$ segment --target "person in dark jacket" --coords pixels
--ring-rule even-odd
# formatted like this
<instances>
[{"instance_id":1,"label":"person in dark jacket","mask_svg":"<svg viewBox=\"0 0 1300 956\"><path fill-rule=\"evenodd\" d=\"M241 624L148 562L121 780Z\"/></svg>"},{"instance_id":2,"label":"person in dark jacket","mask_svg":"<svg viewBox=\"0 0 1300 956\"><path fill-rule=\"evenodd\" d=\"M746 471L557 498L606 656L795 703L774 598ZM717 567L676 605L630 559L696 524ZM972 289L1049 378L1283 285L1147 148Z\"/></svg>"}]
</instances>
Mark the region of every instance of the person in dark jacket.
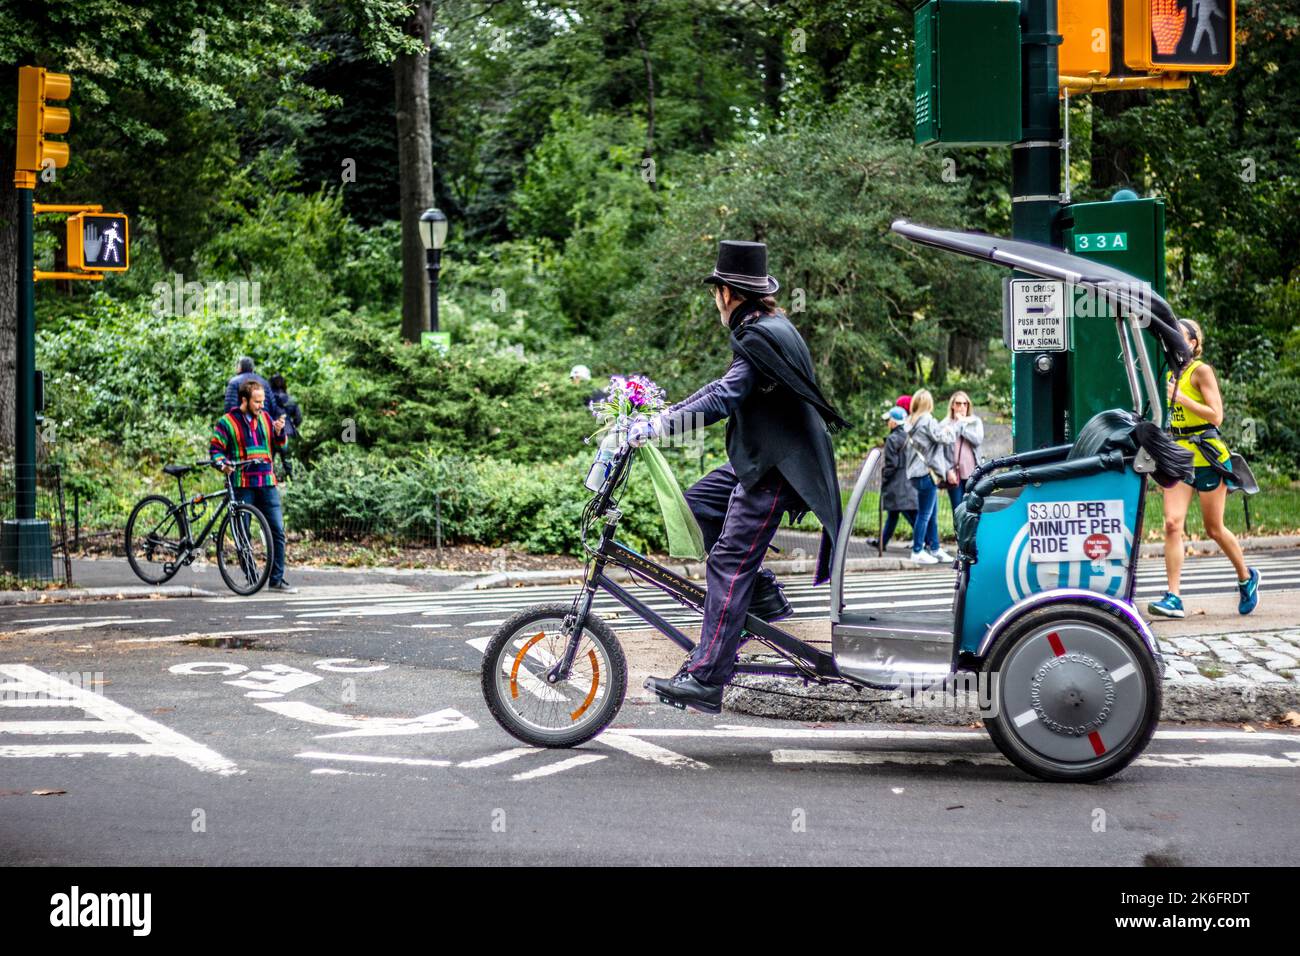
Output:
<instances>
[{"instance_id":1,"label":"person in dark jacket","mask_svg":"<svg viewBox=\"0 0 1300 956\"><path fill-rule=\"evenodd\" d=\"M891 432L884 443L881 485L881 508L887 514L879 541L868 539L869 543L883 550L888 547L900 515L914 528L917 518L918 499L916 490L907 477L907 432L903 426L906 420L906 413L901 406L896 405L883 415Z\"/></svg>"},{"instance_id":2,"label":"person in dark jacket","mask_svg":"<svg viewBox=\"0 0 1300 956\"><path fill-rule=\"evenodd\" d=\"M269 382L254 370L254 362L251 357L243 356L238 361L236 374L228 380L224 397L224 411L229 412L239 407L240 401L238 393L240 385L247 381L253 381L262 387L265 398L265 410L273 421L282 418L284 411L276 399Z\"/></svg>"},{"instance_id":3,"label":"person in dark jacket","mask_svg":"<svg viewBox=\"0 0 1300 956\"><path fill-rule=\"evenodd\" d=\"M773 575L758 568L785 512L795 521L811 510L824 526L814 584L828 580L832 549L841 519L841 502L829 430L848 425L818 389L807 345L772 297L780 285L767 271L767 249L763 243L723 240L714 272L708 276L722 323L729 331L733 359L725 375L655 418L633 423L628 440L634 445L687 432L726 418L727 464L706 475L684 495L700 525L708 551L706 600L699 643L678 674L671 678L650 678L645 684L668 704L719 713L724 686L734 673L746 612L773 621L789 615L791 609Z\"/></svg>"},{"instance_id":4,"label":"person in dark jacket","mask_svg":"<svg viewBox=\"0 0 1300 956\"><path fill-rule=\"evenodd\" d=\"M271 394L286 417L285 434L288 438L294 438L298 436L303 417L300 405L287 391L286 381L283 375L277 374L270 378ZM279 446L273 451L280 457L286 479L292 479L292 463L287 454L287 446Z\"/></svg>"}]
</instances>

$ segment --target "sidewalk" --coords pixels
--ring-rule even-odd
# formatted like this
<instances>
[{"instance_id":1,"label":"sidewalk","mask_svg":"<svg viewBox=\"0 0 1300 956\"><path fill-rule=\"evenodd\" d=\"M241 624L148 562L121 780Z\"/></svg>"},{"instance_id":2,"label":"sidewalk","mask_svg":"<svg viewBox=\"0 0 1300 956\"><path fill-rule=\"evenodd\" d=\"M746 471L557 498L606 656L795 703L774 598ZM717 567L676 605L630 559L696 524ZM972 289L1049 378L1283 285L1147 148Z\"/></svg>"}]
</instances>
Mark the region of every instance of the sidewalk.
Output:
<instances>
[{"instance_id":1,"label":"sidewalk","mask_svg":"<svg viewBox=\"0 0 1300 956\"><path fill-rule=\"evenodd\" d=\"M136 577L125 558L73 558L73 589L0 591L0 606L24 603L47 603L88 599L115 598L221 596L229 593L214 565L184 568L167 585L148 586ZM344 587L391 583L426 591L469 590L580 582L583 569L511 570L488 572L463 572L438 569L291 566L286 576L295 586ZM892 544L882 558L860 538L853 538L845 565L848 572L916 569L909 559L911 550L901 543ZM785 555L806 545L806 555L793 559L775 556L763 565L780 576L814 573L818 535L785 530L778 535L777 545ZM1246 553L1300 547L1300 535L1239 538ZM704 562L666 563L670 570L696 581L705 577ZM1213 541L1191 541L1186 548L1189 555L1208 555L1220 553ZM1149 561L1163 556L1163 543L1144 543L1141 554ZM627 573L615 567L607 572L616 581L626 581Z\"/></svg>"}]
</instances>

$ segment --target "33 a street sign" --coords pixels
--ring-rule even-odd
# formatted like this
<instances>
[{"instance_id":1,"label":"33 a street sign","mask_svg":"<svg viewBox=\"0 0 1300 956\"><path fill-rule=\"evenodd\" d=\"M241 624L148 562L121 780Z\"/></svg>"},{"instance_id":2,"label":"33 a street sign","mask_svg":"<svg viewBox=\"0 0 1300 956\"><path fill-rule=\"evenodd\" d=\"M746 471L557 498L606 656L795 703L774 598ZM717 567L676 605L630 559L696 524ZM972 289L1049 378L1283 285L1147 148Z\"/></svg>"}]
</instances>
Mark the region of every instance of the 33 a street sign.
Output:
<instances>
[{"instance_id":1,"label":"33 a street sign","mask_svg":"<svg viewBox=\"0 0 1300 956\"><path fill-rule=\"evenodd\" d=\"M123 213L81 213L69 217L67 221L67 254L69 267L92 271L126 271L129 267L129 218Z\"/></svg>"},{"instance_id":2,"label":"33 a street sign","mask_svg":"<svg viewBox=\"0 0 1300 956\"><path fill-rule=\"evenodd\" d=\"M1225 73L1235 65L1235 0L1124 0L1124 60L1132 69Z\"/></svg>"}]
</instances>

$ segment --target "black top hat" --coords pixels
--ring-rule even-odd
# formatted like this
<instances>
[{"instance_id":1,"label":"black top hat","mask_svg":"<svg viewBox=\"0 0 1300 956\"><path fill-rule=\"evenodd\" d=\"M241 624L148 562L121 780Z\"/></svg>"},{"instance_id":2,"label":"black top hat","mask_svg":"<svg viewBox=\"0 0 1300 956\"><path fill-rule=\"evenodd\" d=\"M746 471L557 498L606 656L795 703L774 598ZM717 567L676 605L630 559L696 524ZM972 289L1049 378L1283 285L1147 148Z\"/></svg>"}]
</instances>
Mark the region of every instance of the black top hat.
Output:
<instances>
[{"instance_id":1,"label":"black top hat","mask_svg":"<svg viewBox=\"0 0 1300 956\"><path fill-rule=\"evenodd\" d=\"M716 264L713 273L703 279L704 283L730 286L739 289L767 295L773 294L780 288L776 278L768 274L767 259L767 248L765 243L733 240L722 240L719 245Z\"/></svg>"}]
</instances>

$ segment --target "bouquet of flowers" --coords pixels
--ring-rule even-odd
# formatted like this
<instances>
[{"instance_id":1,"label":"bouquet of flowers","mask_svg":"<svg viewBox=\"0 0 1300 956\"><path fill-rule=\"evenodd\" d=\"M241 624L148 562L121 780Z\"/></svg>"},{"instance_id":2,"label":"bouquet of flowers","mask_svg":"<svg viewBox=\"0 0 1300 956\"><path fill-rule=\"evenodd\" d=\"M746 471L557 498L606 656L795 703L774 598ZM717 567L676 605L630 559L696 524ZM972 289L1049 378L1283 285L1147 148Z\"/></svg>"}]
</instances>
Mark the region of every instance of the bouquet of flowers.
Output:
<instances>
[{"instance_id":1,"label":"bouquet of flowers","mask_svg":"<svg viewBox=\"0 0 1300 956\"><path fill-rule=\"evenodd\" d=\"M664 390L644 375L624 376L611 376L604 400L594 400L589 403L589 408L601 426L591 438L611 430L625 436L631 422L640 416L653 416L668 407Z\"/></svg>"},{"instance_id":2,"label":"bouquet of flowers","mask_svg":"<svg viewBox=\"0 0 1300 956\"><path fill-rule=\"evenodd\" d=\"M600 481L595 481L590 474L588 488L598 491L607 473L599 470L626 436L631 423L639 417L652 417L668 407L664 390L646 376L615 376L611 377L604 400L590 402L589 407L601 426L587 441L603 433L606 437L592 470ZM652 444L646 444L640 451L663 516L670 555L701 560L705 555L701 531L662 452Z\"/></svg>"}]
</instances>

